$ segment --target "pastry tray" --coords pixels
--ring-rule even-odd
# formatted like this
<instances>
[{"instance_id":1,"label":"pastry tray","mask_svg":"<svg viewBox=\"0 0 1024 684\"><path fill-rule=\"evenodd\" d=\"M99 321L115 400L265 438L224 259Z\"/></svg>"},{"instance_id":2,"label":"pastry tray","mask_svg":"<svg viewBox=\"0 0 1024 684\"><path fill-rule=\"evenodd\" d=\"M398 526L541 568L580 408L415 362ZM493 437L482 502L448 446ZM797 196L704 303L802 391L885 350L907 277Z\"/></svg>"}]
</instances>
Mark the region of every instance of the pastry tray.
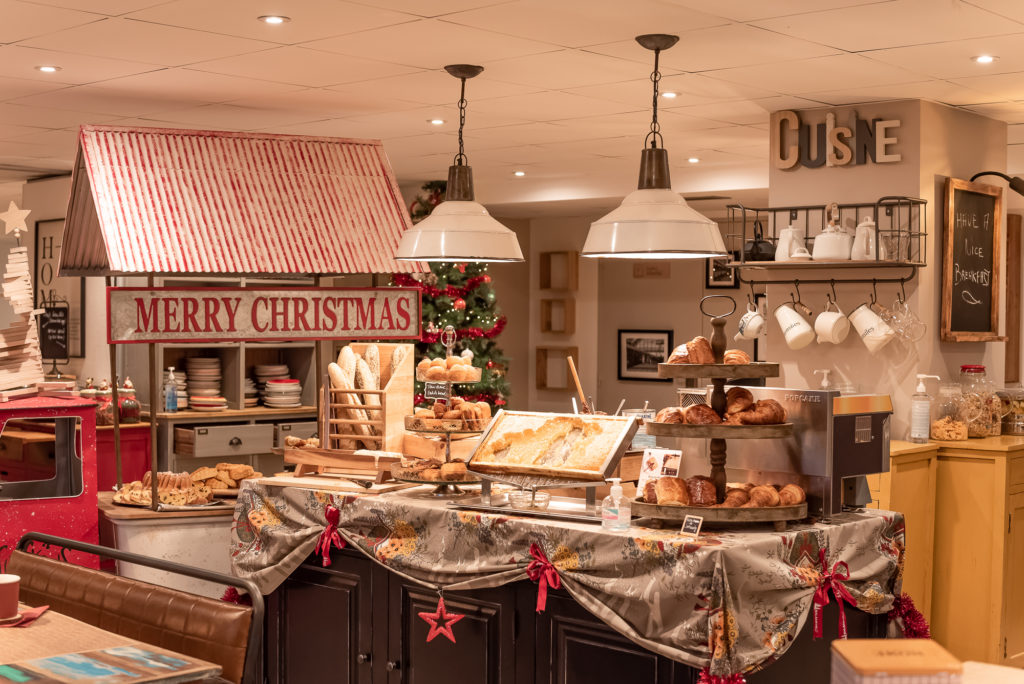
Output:
<instances>
[{"instance_id":1,"label":"pastry tray","mask_svg":"<svg viewBox=\"0 0 1024 684\"><path fill-rule=\"evenodd\" d=\"M404 421L406 431L422 434L432 434L436 435L453 434L476 435L483 433L486 425L491 420L477 419L470 419L479 424L479 428L467 427L466 420L458 419L423 418L415 416L405 416Z\"/></svg>"},{"instance_id":2,"label":"pastry tray","mask_svg":"<svg viewBox=\"0 0 1024 684\"><path fill-rule=\"evenodd\" d=\"M422 485L429 485L433 486L442 485L469 485L480 484L480 479L473 477L473 473L468 473L469 477L461 478L454 480L443 479L441 480L429 480L410 477L403 477L392 475L393 479L400 482Z\"/></svg>"},{"instance_id":3,"label":"pastry tray","mask_svg":"<svg viewBox=\"0 0 1024 684\"><path fill-rule=\"evenodd\" d=\"M753 362L745 364L689 364L659 363L658 368L658 377L663 378L718 378L747 379L775 377L779 377L779 364L775 362Z\"/></svg>"},{"instance_id":4,"label":"pastry tray","mask_svg":"<svg viewBox=\"0 0 1024 684\"><path fill-rule=\"evenodd\" d=\"M684 506L650 504L635 498L631 503L631 511L633 515L658 520L682 523L687 515L699 516L703 518L705 523L746 524L769 522L801 520L807 517L807 502L786 506L749 508Z\"/></svg>"},{"instance_id":5,"label":"pastry tray","mask_svg":"<svg viewBox=\"0 0 1024 684\"><path fill-rule=\"evenodd\" d=\"M471 379L451 380L446 377L431 379L427 378L425 373L417 369L416 374L416 380L421 382L442 383L447 382L453 384L475 384L481 382L482 376L482 369L478 367L472 367ZM464 364L462 364L456 367L464 367Z\"/></svg>"},{"instance_id":6,"label":"pastry tray","mask_svg":"<svg viewBox=\"0 0 1024 684\"><path fill-rule=\"evenodd\" d=\"M793 423L785 423L766 425L740 425L710 424L700 425L681 423L664 423L648 420L645 424L648 435L655 436L683 438L752 439L779 438L790 436L793 432Z\"/></svg>"},{"instance_id":7,"label":"pastry tray","mask_svg":"<svg viewBox=\"0 0 1024 684\"><path fill-rule=\"evenodd\" d=\"M473 497L447 503L449 508L460 510L473 510L496 514L534 517L572 522L581 522L593 524L601 524L600 511L596 506L588 510L585 499L554 496L550 498L548 508L544 510L514 508L508 503L501 505L485 504L482 496Z\"/></svg>"}]
</instances>

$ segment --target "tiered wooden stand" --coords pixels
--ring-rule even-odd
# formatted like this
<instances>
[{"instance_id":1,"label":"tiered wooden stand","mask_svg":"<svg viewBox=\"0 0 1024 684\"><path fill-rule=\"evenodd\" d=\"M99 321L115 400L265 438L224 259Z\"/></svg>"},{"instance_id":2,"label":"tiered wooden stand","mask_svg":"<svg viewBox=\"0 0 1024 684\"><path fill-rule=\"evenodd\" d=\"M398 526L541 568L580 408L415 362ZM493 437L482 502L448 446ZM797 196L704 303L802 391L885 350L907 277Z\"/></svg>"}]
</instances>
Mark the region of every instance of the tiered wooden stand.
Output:
<instances>
[{"instance_id":1,"label":"tiered wooden stand","mask_svg":"<svg viewBox=\"0 0 1024 684\"><path fill-rule=\"evenodd\" d=\"M794 432L792 423L768 425L700 425L646 422L647 434L664 437L710 439L709 451L711 467L710 477L716 489L716 499L719 504L724 500L726 485L727 439L775 439L788 437ZM711 317L713 332L711 344L716 364L659 364L659 378L690 379L710 378L713 386L710 405L720 415L725 414L726 402L725 382L729 379L747 379L777 377L780 372L778 363L755 362L747 364L726 364L722 362L727 342L724 327L730 313ZM806 502L795 506L764 508L721 508L674 506L660 506L634 500L633 509L638 515L666 520L681 521L688 514L701 516L708 522L734 523L771 522L784 525L784 521L804 519L807 514ZM701 311L706 300L722 295L712 295L702 300Z\"/></svg>"}]
</instances>

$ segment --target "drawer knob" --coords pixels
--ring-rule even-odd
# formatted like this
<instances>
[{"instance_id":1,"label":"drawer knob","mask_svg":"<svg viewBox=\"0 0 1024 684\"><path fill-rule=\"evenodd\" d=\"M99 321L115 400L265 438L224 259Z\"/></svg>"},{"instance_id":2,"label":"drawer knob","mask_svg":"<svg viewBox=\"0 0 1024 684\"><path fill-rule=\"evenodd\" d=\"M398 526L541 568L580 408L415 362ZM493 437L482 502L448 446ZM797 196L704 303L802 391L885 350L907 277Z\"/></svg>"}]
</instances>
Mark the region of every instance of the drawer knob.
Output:
<instances>
[{"instance_id":1,"label":"drawer knob","mask_svg":"<svg viewBox=\"0 0 1024 684\"><path fill-rule=\"evenodd\" d=\"M400 670L401 664L400 666L400 661L397 660L393 661L388 661L385 668L389 671L393 671Z\"/></svg>"},{"instance_id":2,"label":"drawer knob","mask_svg":"<svg viewBox=\"0 0 1024 684\"><path fill-rule=\"evenodd\" d=\"M362 664L368 663L371 659L371 655L368 653L359 653L356 658L357 663Z\"/></svg>"},{"instance_id":3,"label":"drawer knob","mask_svg":"<svg viewBox=\"0 0 1024 684\"><path fill-rule=\"evenodd\" d=\"M242 440L238 437L237 436L232 438L229 442L230 447L231 446L238 446L242 444Z\"/></svg>"}]
</instances>

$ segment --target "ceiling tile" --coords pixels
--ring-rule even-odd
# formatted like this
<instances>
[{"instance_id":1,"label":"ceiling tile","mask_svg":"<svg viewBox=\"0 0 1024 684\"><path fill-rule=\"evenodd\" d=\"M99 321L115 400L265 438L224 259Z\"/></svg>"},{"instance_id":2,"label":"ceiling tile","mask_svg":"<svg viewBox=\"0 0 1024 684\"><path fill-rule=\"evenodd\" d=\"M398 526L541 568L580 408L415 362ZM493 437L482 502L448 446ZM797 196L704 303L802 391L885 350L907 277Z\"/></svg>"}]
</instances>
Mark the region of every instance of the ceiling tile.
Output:
<instances>
[{"instance_id":1,"label":"ceiling tile","mask_svg":"<svg viewBox=\"0 0 1024 684\"><path fill-rule=\"evenodd\" d=\"M31 79L11 78L0 76L0 101L7 101L33 95L68 88L65 84L52 82L48 83L42 80ZM0 50L0 60L4 52Z\"/></svg>"},{"instance_id":2,"label":"ceiling tile","mask_svg":"<svg viewBox=\"0 0 1024 684\"><path fill-rule=\"evenodd\" d=\"M365 131L358 134L365 137L384 138L423 134L430 129L426 119L439 110L435 108L388 112L372 115L352 117L347 119L353 129ZM478 131L487 128L523 123L523 119L516 117L512 111L502 110L491 112L480 111L481 107L475 107L470 109L467 115L467 128ZM457 122L457 111L453 108L448 110L440 110L444 119Z\"/></svg>"},{"instance_id":3,"label":"ceiling tile","mask_svg":"<svg viewBox=\"0 0 1024 684\"><path fill-rule=\"evenodd\" d=\"M609 115L580 118L565 123L572 129L573 139L580 140L591 138L610 138L622 136L636 136L638 152L643 146L644 139L650 127L651 115L647 110ZM659 113L659 120L666 147L672 148L675 137L683 132L721 127L724 123L688 116L672 112Z\"/></svg>"},{"instance_id":4,"label":"ceiling tile","mask_svg":"<svg viewBox=\"0 0 1024 684\"><path fill-rule=\"evenodd\" d=\"M755 100L748 100L692 106L671 110L682 114L734 124L739 124L743 125L767 122L771 112L786 109L799 109L820 106L820 102L785 96L777 96Z\"/></svg>"},{"instance_id":5,"label":"ceiling tile","mask_svg":"<svg viewBox=\"0 0 1024 684\"><path fill-rule=\"evenodd\" d=\"M1024 32L1010 35L970 39L872 51L863 53L865 57L936 78L944 79L982 76L1024 70ZM971 58L980 54L996 55L1000 58L991 64L978 64Z\"/></svg>"},{"instance_id":6,"label":"ceiling tile","mask_svg":"<svg viewBox=\"0 0 1024 684\"><path fill-rule=\"evenodd\" d=\"M421 0L365 0L360 4L370 4L376 7L380 7L423 17L434 17L503 3L511 0L432 0L428 3Z\"/></svg>"},{"instance_id":7,"label":"ceiling tile","mask_svg":"<svg viewBox=\"0 0 1024 684\"><path fill-rule=\"evenodd\" d=\"M435 133L423 135L407 136L397 138L384 138L383 141L390 155L407 157L437 154L446 154L453 159L458 149L458 143L456 135L449 133Z\"/></svg>"},{"instance_id":8,"label":"ceiling tile","mask_svg":"<svg viewBox=\"0 0 1024 684\"><path fill-rule=\"evenodd\" d=\"M398 101L416 102L422 105L451 105L456 103L459 98L459 82L442 70L431 70L374 80L370 88L367 83L355 83L333 86L329 89L346 97L357 100L384 101L391 99ZM467 84L467 99L472 103L491 98L528 94L539 89L497 81L491 78L489 72L485 70L484 74Z\"/></svg>"},{"instance_id":9,"label":"ceiling tile","mask_svg":"<svg viewBox=\"0 0 1024 684\"><path fill-rule=\"evenodd\" d=\"M1024 5L1017 0L965 0L970 4L994 13L1019 22L1024 22Z\"/></svg>"},{"instance_id":10,"label":"ceiling tile","mask_svg":"<svg viewBox=\"0 0 1024 684\"><path fill-rule=\"evenodd\" d=\"M73 9L111 16L115 16L168 2L168 0L27 0L33 4Z\"/></svg>"},{"instance_id":11,"label":"ceiling tile","mask_svg":"<svg viewBox=\"0 0 1024 684\"><path fill-rule=\"evenodd\" d=\"M659 92L673 92L678 95L673 99L663 98L659 101L659 109L672 109L686 106L747 99L762 98L777 95L775 91L755 86L730 82L702 74L672 74L663 76ZM623 103L649 107L652 93L652 86L649 77L630 81L569 89L571 93Z\"/></svg>"},{"instance_id":12,"label":"ceiling tile","mask_svg":"<svg viewBox=\"0 0 1024 684\"><path fill-rule=\"evenodd\" d=\"M634 62L578 50L562 50L542 54L498 61L489 66L487 74L497 80L538 88L555 90L632 80L645 73L650 73L648 69Z\"/></svg>"},{"instance_id":13,"label":"ceiling tile","mask_svg":"<svg viewBox=\"0 0 1024 684\"><path fill-rule=\"evenodd\" d=\"M17 0L0 0L0 43L11 43L72 27L90 23L103 18L99 15L70 9L50 7Z\"/></svg>"},{"instance_id":14,"label":"ceiling tile","mask_svg":"<svg viewBox=\"0 0 1024 684\"><path fill-rule=\"evenodd\" d=\"M290 125L282 125L273 127L272 132L285 134L324 137L355 138L361 139L366 138L379 139L379 136L365 135L356 129L350 121L343 119L323 119L325 120L307 122Z\"/></svg>"},{"instance_id":15,"label":"ceiling tile","mask_svg":"<svg viewBox=\"0 0 1024 684\"><path fill-rule=\"evenodd\" d=\"M833 56L804 60L787 65L763 65L742 67L708 72L708 75L724 80L767 88L786 94L798 94L828 90L840 86L848 89L905 82L913 82L922 80L919 75L896 67L876 62L859 55L842 54Z\"/></svg>"},{"instance_id":16,"label":"ceiling tile","mask_svg":"<svg viewBox=\"0 0 1024 684\"><path fill-rule=\"evenodd\" d=\"M422 108L422 104L398 100L380 95L375 89L369 89L364 86L358 95L351 91L344 93L329 89L315 88L273 93L260 93L247 97L230 100L230 104L246 107L277 109L293 109L308 112L316 112L330 118L340 118L391 111L397 111ZM428 128L424 120L424 129Z\"/></svg>"},{"instance_id":17,"label":"ceiling tile","mask_svg":"<svg viewBox=\"0 0 1024 684\"><path fill-rule=\"evenodd\" d=\"M61 130L39 130L13 138L13 141L45 146L49 153L57 157L74 158L78 141L78 129L63 129Z\"/></svg>"},{"instance_id":18,"label":"ceiling tile","mask_svg":"<svg viewBox=\"0 0 1024 684\"><path fill-rule=\"evenodd\" d=\"M472 111L497 114L504 113L510 116L531 121L555 121L597 115L619 113L642 108L645 104L630 105L554 91L549 91L520 96L489 99L473 104Z\"/></svg>"},{"instance_id":19,"label":"ceiling tile","mask_svg":"<svg viewBox=\"0 0 1024 684\"><path fill-rule=\"evenodd\" d=\"M2 103L0 107L0 123L49 128L63 128L74 127L90 123L105 123L119 117L70 110L6 103Z\"/></svg>"},{"instance_id":20,"label":"ceiling tile","mask_svg":"<svg viewBox=\"0 0 1024 684\"><path fill-rule=\"evenodd\" d=\"M713 4L715 14L738 21L749 21L790 15L844 7L854 7L889 1L890 0L814 0L813 4L805 0L773 0L769 3L762 0L716 0ZM666 0L673 4L706 8L707 4L697 0Z\"/></svg>"},{"instance_id":21,"label":"ceiling tile","mask_svg":"<svg viewBox=\"0 0 1024 684\"><path fill-rule=\"evenodd\" d=\"M412 68L348 56L340 56L301 47L279 47L274 49L196 64L194 68L199 70L311 87L322 87L330 85L363 81L410 72Z\"/></svg>"},{"instance_id":22,"label":"ceiling tile","mask_svg":"<svg viewBox=\"0 0 1024 684\"><path fill-rule=\"evenodd\" d=\"M783 35L752 26L740 24L730 24L685 32L675 46L661 55L660 62L663 71L680 71L695 72L749 65L788 61L837 54L839 50L811 42ZM637 61L651 62L650 53L641 47L633 39L587 48L591 51Z\"/></svg>"},{"instance_id":23,"label":"ceiling tile","mask_svg":"<svg viewBox=\"0 0 1024 684\"><path fill-rule=\"evenodd\" d=\"M284 3L278 0L174 0L169 2L127 15L132 19L284 44L291 44L325 38L415 20L414 16L354 3L337 0L289 0ZM292 21L278 25L270 25L257 20L259 16L285 13Z\"/></svg>"},{"instance_id":24,"label":"ceiling tile","mask_svg":"<svg viewBox=\"0 0 1024 684\"><path fill-rule=\"evenodd\" d=\"M219 126L210 123L202 125L193 125L176 122L164 121L155 116L152 115L144 117L134 117L120 118L106 123L113 125L130 127L151 128L163 128L189 130L214 130L237 131L239 127L232 125Z\"/></svg>"},{"instance_id":25,"label":"ceiling tile","mask_svg":"<svg viewBox=\"0 0 1024 684\"><path fill-rule=\"evenodd\" d=\"M18 125L14 124L0 123L0 139L12 139L17 137L45 131L49 129L37 127Z\"/></svg>"},{"instance_id":26,"label":"ceiling tile","mask_svg":"<svg viewBox=\"0 0 1024 684\"><path fill-rule=\"evenodd\" d=\"M730 125L711 129L682 132L676 136L680 145L693 148L729 149L743 148L768 142L768 131L749 126L737 125Z\"/></svg>"},{"instance_id":27,"label":"ceiling tile","mask_svg":"<svg viewBox=\"0 0 1024 684\"><path fill-rule=\"evenodd\" d=\"M467 26L544 41L567 47L576 47L611 42L630 36L653 32L678 33L728 23L720 17L685 7L668 5L656 0L630 0L627 6L617 1L570 2L552 2L548 0L520 0L447 16L446 20Z\"/></svg>"},{"instance_id":28,"label":"ceiling tile","mask_svg":"<svg viewBox=\"0 0 1024 684\"><path fill-rule=\"evenodd\" d=\"M180 65L245 53L272 47L270 43L242 39L118 18L108 18L82 26L62 31L58 31L24 42L26 46L172 66Z\"/></svg>"},{"instance_id":29,"label":"ceiling tile","mask_svg":"<svg viewBox=\"0 0 1024 684\"><path fill-rule=\"evenodd\" d=\"M498 147L506 147L528 145L541 145L554 142L572 139L572 133L571 122L560 123L538 122L533 122L524 124L520 124L482 129L471 128L464 133L467 145L477 150L483 150Z\"/></svg>"},{"instance_id":30,"label":"ceiling tile","mask_svg":"<svg viewBox=\"0 0 1024 684\"><path fill-rule=\"evenodd\" d=\"M956 106L992 101L992 96L957 84L939 80L862 88L845 89L805 94L809 98L830 105L842 105L884 100L895 100L913 98L925 99Z\"/></svg>"},{"instance_id":31,"label":"ceiling tile","mask_svg":"<svg viewBox=\"0 0 1024 684\"><path fill-rule=\"evenodd\" d=\"M954 79L951 82L988 95L987 102L1006 100L1024 100L1024 70L1019 72Z\"/></svg>"},{"instance_id":32,"label":"ceiling tile","mask_svg":"<svg viewBox=\"0 0 1024 684\"><path fill-rule=\"evenodd\" d=\"M171 109L181 109L189 104L170 94L134 94L100 86L86 85L65 88L61 90L20 98L13 103L18 104L68 110L87 114L104 114L123 117L132 116Z\"/></svg>"},{"instance_id":33,"label":"ceiling tile","mask_svg":"<svg viewBox=\"0 0 1024 684\"><path fill-rule=\"evenodd\" d=\"M983 104L968 106L966 109L991 118L1004 121L1010 124L1019 124L1024 123L1024 103L995 103L991 104Z\"/></svg>"},{"instance_id":34,"label":"ceiling tile","mask_svg":"<svg viewBox=\"0 0 1024 684\"><path fill-rule=\"evenodd\" d=\"M104 81L99 87L124 94L145 95L165 101L180 101L183 105L222 102L250 96L265 96L270 97L280 94L300 91L302 87L241 77L211 73L185 68L171 68L145 74Z\"/></svg>"},{"instance_id":35,"label":"ceiling tile","mask_svg":"<svg viewBox=\"0 0 1024 684\"><path fill-rule=\"evenodd\" d=\"M45 83L72 84L82 84L157 70L164 67L157 65L71 54L56 51L24 47L17 45L0 46L0 76L5 76L29 79ZM40 72L34 68L41 65L56 65L62 67L59 72L48 74Z\"/></svg>"},{"instance_id":36,"label":"ceiling tile","mask_svg":"<svg viewBox=\"0 0 1024 684\"><path fill-rule=\"evenodd\" d=\"M835 47L849 51L870 50L976 37L1001 35L1021 31L1021 25L1009 22L1005 19L962 2L937 2L933 0L894 0L888 2L816 12L760 21L756 25L776 32L809 40L826 40Z\"/></svg>"},{"instance_id":37,"label":"ceiling tile","mask_svg":"<svg viewBox=\"0 0 1024 684\"><path fill-rule=\"evenodd\" d=\"M499 60L557 50L555 45L474 29L435 19L422 19L416 21L340 37L306 43L305 47L352 56L372 55L379 60L427 69L439 69L448 64L478 64L488 67Z\"/></svg>"},{"instance_id":38,"label":"ceiling tile","mask_svg":"<svg viewBox=\"0 0 1024 684\"><path fill-rule=\"evenodd\" d=\"M154 118L177 124L181 123L193 126L230 126L240 130L263 129L326 118L319 114L292 110L280 110L264 109L223 104L210 104L191 108L160 112L154 112Z\"/></svg>"}]
</instances>

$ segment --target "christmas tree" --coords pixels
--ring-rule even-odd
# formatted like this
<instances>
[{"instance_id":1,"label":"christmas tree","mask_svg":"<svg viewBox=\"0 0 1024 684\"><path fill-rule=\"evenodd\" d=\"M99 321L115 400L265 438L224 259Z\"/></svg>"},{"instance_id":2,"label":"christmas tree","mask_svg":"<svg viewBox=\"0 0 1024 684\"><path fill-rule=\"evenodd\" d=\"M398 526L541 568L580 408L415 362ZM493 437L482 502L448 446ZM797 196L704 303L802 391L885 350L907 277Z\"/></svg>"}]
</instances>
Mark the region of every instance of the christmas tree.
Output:
<instances>
[{"instance_id":1,"label":"christmas tree","mask_svg":"<svg viewBox=\"0 0 1024 684\"><path fill-rule=\"evenodd\" d=\"M496 295L485 263L465 263L433 262L429 273L419 275L393 274L392 285L420 288L422 295L422 336L417 348L417 358L445 356L446 350L439 340L441 331L449 324L455 328L457 341L452 352L457 355L468 348L473 354L473 365L482 368L481 383L459 386L457 394L470 401L486 401L495 409L506 406L510 392L506 375L507 362L495 340L507 324L496 303ZM421 186L426 195L418 196L409 209L414 222L422 221L443 199L446 182L432 181ZM416 405L424 404L422 383L416 382Z\"/></svg>"}]
</instances>

